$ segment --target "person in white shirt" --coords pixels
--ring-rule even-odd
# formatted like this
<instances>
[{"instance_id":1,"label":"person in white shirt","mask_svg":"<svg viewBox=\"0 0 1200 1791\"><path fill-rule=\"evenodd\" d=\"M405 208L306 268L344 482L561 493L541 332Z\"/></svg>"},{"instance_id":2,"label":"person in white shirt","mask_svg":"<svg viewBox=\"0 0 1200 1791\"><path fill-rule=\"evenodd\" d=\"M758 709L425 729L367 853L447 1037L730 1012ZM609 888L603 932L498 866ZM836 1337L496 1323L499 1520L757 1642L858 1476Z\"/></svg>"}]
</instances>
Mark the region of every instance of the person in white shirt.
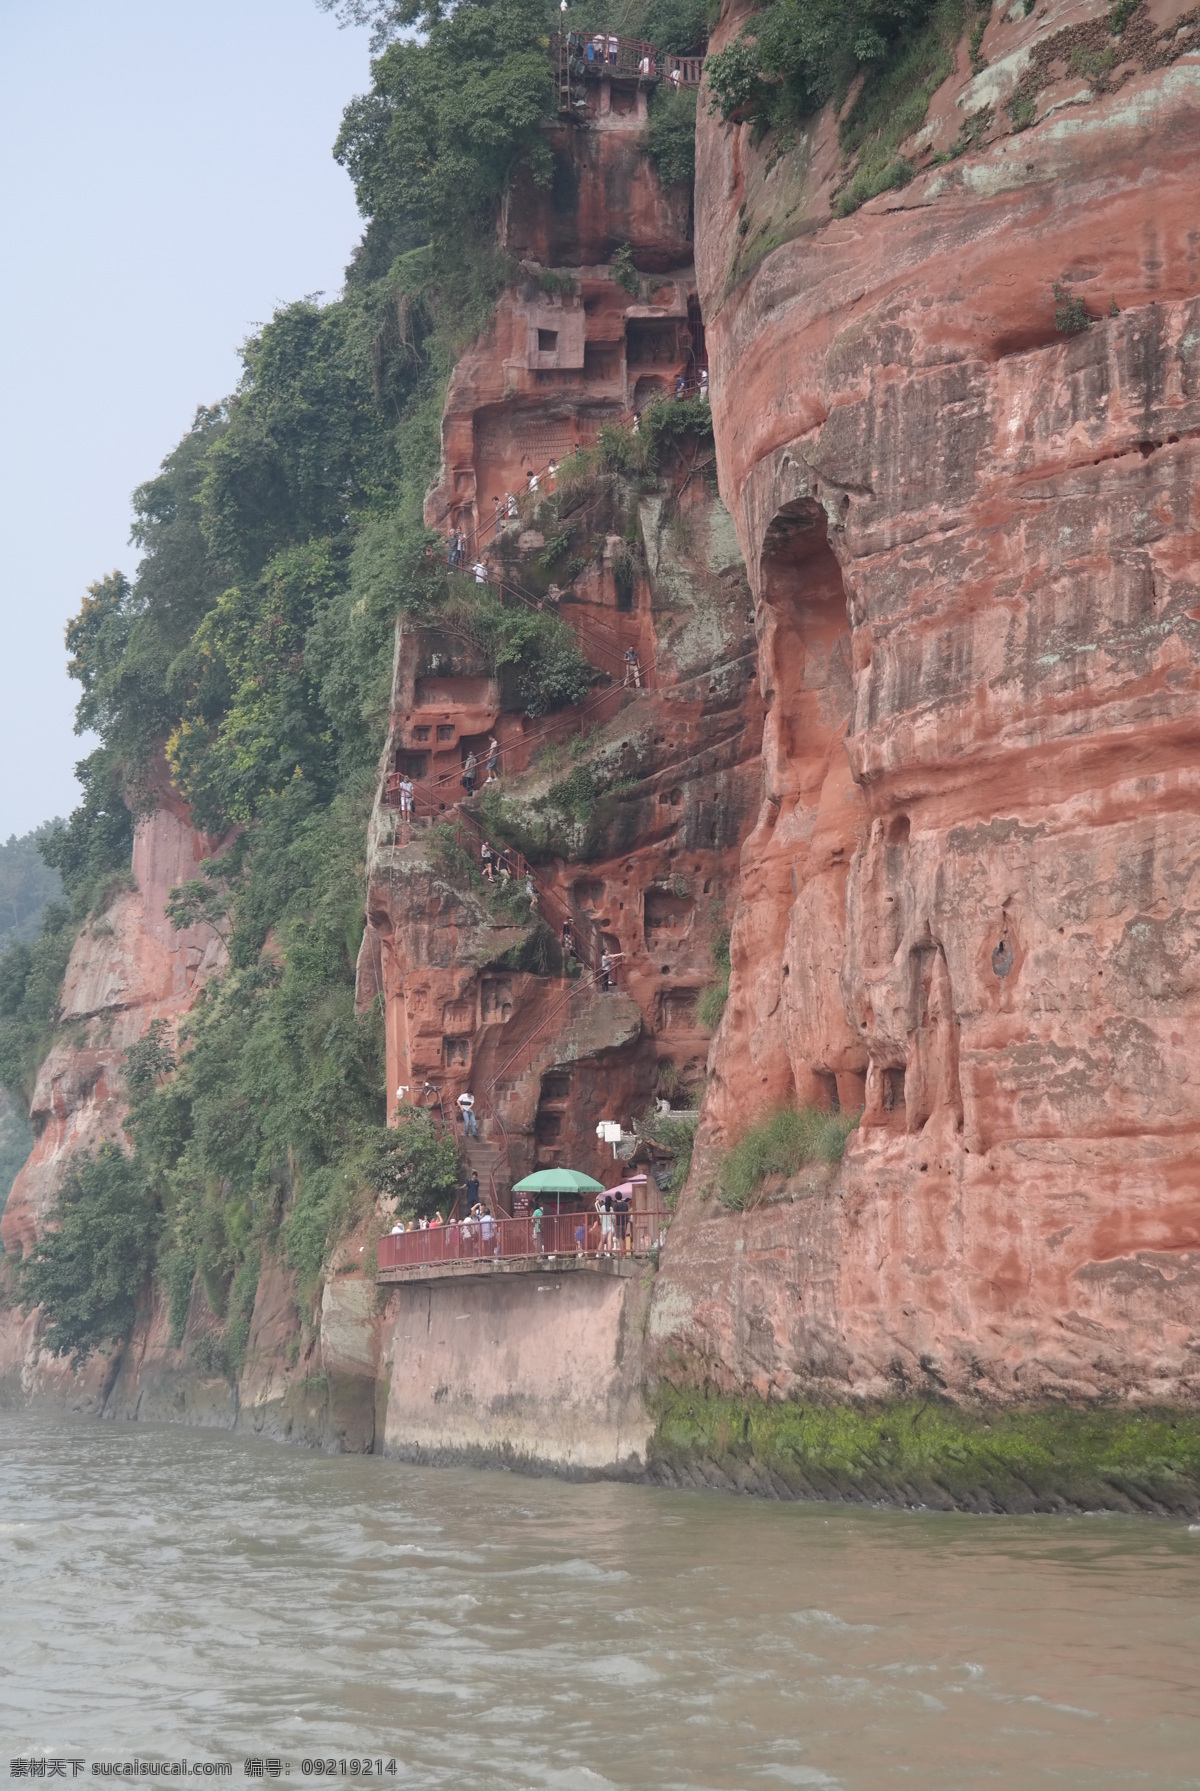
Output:
<instances>
[{"instance_id":1,"label":"person in white shirt","mask_svg":"<svg viewBox=\"0 0 1200 1791\"><path fill-rule=\"evenodd\" d=\"M399 801L401 818L405 820L411 820L413 807L414 787L412 779L405 775L399 783Z\"/></svg>"},{"instance_id":2,"label":"person in white shirt","mask_svg":"<svg viewBox=\"0 0 1200 1791\"><path fill-rule=\"evenodd\" d=\"M486 566L482 560L477 560L473 568L474 580L477 585L484 585L487 581L487 571Z\"/></svg>"},{"instance_id":3,"label":"person in white shirt","mask_svg":"<svg viewBox=\"0 0 1200 1791\"><path fill-rule=\"evenodd\" d=\"M469 1091L465 1091L457 1099L457 1104L462 1115L465 1132L467 1136L478 1137L477 1119L474 1110L474 1097Z\"/></svg>"}]
</instances>

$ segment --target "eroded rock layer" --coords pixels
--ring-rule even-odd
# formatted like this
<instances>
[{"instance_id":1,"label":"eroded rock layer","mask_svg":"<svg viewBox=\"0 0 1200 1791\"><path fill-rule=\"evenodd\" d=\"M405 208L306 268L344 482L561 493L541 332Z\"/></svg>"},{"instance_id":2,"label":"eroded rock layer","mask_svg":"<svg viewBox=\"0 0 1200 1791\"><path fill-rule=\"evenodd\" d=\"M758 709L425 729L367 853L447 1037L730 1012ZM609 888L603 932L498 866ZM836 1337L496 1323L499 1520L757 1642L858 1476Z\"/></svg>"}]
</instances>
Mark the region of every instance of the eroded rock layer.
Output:
<instances>
[{"instance_id":1,"label":"eroded rock layer","mask_svg":"<svg viewBox=\"0 0 1200 1791\"><path fill-rule=\"evenodd\" d=\"M797 1100L864 1107L838 1179L740 1217L718 1212L701 1166L674 1227L650 1323L664 1374L772 1393L874 1394L912 1385L1004 1400L1058 1396L1193 1401L1200 1389L1200 1078L1197 1073L1200 597L1200 269L1196 266L1194 182L1200 159L1200 57L1174 49L1147 71L1131 63L1114 92L1050 89L1038 120L840 218L829 217L837 138L828 116L813 127L791 188L785 241L739 281L740 222L771 216L772 145L701 115L696 243L723 495L735 518L757 607L761 683L766 702L763 808L743 854L730 999L715 1052L698 1162L708 1165L751 1111ZM1077 3L1021 15L1011 87L1047 35L1106 11ZM933 104L934 127L980 102L962 66ZM1092 325L1069 338L1055 329L1055 281L1086 302Z\"/></svg>"}]
</instances>

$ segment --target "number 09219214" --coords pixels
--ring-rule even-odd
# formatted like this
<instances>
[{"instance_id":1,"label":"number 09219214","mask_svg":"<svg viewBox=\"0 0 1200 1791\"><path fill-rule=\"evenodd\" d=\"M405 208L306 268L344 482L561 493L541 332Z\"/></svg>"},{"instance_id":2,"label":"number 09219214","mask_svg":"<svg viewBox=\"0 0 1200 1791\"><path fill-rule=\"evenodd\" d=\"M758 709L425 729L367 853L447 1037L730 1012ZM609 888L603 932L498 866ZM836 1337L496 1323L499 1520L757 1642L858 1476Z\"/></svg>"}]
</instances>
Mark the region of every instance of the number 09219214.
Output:
<instances>
[{"instance_id":1,"label":"number 09219214","mask_svg":"<svg viewBox=\"0 0 1200 1791\"><path fill-rule=\"evenodd\" d=\"M373 1757L307 1757L301 1760L301 1774L307 1777L317 1776L360 1777L395 1775L397 1771L397 1762L395 1758L387 1759L381 1756Z\"/></svg>"}]
</instances>

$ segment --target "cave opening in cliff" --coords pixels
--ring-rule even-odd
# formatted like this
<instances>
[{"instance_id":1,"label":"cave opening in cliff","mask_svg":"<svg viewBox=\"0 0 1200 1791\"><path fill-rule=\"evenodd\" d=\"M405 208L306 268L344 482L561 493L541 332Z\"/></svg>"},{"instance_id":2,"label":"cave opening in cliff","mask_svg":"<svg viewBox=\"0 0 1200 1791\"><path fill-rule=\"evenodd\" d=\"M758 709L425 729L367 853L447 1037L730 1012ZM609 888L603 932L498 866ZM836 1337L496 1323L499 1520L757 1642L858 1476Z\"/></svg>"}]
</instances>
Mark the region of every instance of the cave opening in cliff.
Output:
<instances>
[{"instance_id":1,"label":"cave opening in cliff","mask_svg":"<svg viewBox=\"0 0 1200 1791\"><path fill-rule=\"evenodd\" d=\"M830 1111L860 1106L866 1056L845 1006L839 980L845 941L847 877L865 807L844 748L852 704L851 643L846 592L840 565L830 543L826 513L817 501L806 497L781 506L766 532L759 567L759 589L765 613L761 653L769 703L764 732L764 757L774 803L771 854L782 859L793 893L779 967L779 997L795 1099Z\"/></svg>"},{"instance_id":2,"label":"cave opening in cliff","mask_svg":"<svg viewBox=\"0 0 1200 1791\"><path fill-rule=\"evenodd\" d=\"M846 593L841 567L830 543L825 510L816 500L805 498L781 506L765 535L760 563L760 591L770 617L765 648L771 683L773 716L780 767L787 790L802 802L817 798L828 774L841 775L847 764L842 744L849 721L852 701L851 645ZM826 841L829 851L853 845L850 836Z\"/></svg>"}]
</instances>

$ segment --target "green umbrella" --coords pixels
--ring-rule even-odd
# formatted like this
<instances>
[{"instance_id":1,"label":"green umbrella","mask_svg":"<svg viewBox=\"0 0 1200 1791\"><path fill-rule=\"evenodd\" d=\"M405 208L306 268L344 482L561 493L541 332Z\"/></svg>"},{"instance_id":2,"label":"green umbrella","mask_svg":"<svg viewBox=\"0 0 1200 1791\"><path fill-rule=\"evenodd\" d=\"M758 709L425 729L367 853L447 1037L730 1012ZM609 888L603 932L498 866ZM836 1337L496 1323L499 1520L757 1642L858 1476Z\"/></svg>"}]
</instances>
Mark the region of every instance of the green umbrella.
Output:
<instances>
[{"instance_id":1,"label":"green umbrella","mask_svg":"<svg viewBox=\"0 0 1200 1791\"><path fill-rule=\"evenodd\" d=\"M603 1184L582 1172L561 1168L552 1168L535 1172L514 1184L514 1191L546 1195L604 1193ZM555 1208L560 1211L558 1200Z\"/></svg>"},{"instance_id":2,"label":"green umbrella","mask_svg":"<svg viewBox=\"0 0 1200 1791\"><path fill-rule=\"evenodd\" d=\"M537 1193L604 1193L603 1184L588 1175L572 1170L558 1167L536 1171L514 1184L514 1191Z\"/></svg>"}]
</instances>

